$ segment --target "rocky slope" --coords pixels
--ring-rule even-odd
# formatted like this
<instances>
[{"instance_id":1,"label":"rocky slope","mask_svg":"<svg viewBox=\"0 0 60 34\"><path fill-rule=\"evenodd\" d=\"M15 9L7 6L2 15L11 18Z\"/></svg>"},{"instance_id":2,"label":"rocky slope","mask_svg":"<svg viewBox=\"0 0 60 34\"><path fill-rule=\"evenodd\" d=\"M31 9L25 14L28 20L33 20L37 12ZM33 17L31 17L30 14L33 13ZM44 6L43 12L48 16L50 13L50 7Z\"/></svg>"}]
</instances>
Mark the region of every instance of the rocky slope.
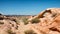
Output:
<instances>
[{"instance_id":1,"label":"rocky slope","mask_svg":"<svg viewBox=\"0 0 60 34\"><path fill-rule=\"evenodd\" d=\"M60 8L49 8L43 11L39 14L36 16L32 17L31 15L30 19L29 17L27 21L27 19L23 20L25 18L18 20L20 19L15 17L11 17L1 16L0 14L0 34L60 34Z\"/></svg>"},{"instance_id":2,"label":"rocky slope","mask_svg":"<svg viewBox=\"0 0 60 34\"><path fill-rule=\"evenodd\" d=\"M60 34L60 9L58 8L50 8L46 10L45 10L38 15L31 19L30 21L33 19L37 18L41 21L39 23L34 26L35 25L31 26L33 30L34 30L34 29L38 31L38 34L42 33L43 34Z\"/></svg>"}]
</instances>

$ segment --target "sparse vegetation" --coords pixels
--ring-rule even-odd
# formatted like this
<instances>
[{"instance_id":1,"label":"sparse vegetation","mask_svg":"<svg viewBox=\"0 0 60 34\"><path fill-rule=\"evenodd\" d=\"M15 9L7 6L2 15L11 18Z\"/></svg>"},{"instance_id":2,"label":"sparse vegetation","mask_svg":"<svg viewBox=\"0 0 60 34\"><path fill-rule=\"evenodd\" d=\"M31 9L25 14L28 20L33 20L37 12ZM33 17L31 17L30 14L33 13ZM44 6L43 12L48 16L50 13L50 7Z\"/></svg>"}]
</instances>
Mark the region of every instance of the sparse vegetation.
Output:
<instances>
[{"instance_id":1,"label":"sparse vegetation","mask_svg":"<svg viewBox=\"0 0 60 34\"><path fill-rule=\"evenodd\" d=\"M16 24L19 24L20 23L18 19L15 20Z\"/></svg>"},{"instance_id":2,"label":"sparse vegetation","mask_svg":"<svg viewBox=\"0 0 60 34\"><path fill-rule=\"evenodd\" d=\"M14 33L10 30L6 31L9 33L7 34L17 34L15 33Z\"/></svg>"},{"instance_id":3,"label":"sparse vegetation","mask_svg":"<svg viewBox=\"0 0 60 34\"><path fill-rule=\"evenodd\" d=\"M18 26L14 27L18 30Z\"/></svg>"},{"instance_id":4,"label":"sparse vegetation","mask_svg":"<svg viewBox=\"0 0 60 34\"><path fill-rule=\"evenodd\" d=\"M14 27L14 24L12 24L12 27Z\"/></svg>"},{"instance_id":5,"label":"sparse vegetation","mask_svg":"<svg viewBox=\"0 0 60 34\"><path fill-rule=\"evenodd\" d=\"M25 25L28 24L28 18L24 18L22 19Z\"/></svg>"},{"instance_id":6,"label":"sparse vegetation","mask_svg":"<svg viewBox=\"0 0 60 34\"><path fill-rule=\"evenodd\" d=\"M0 24L4 24L4 22L0 22Z\"/></svg>"},{"instance_id":7,"label":"sparse vegetation","mask_svg":"<svg viewBox=\"0 0 60 34\"><path fill-rule=\"evenodd\" d=\"M37 18L34 19L33 18L31 22L33 23L37 23L41 21Z\"/></svg>"},{"instance_id":8,"label":"sparse vegetation","mask_svg":"<svg viewBox=\"0 0 60 34\"><path fill-rule=\"evenodd\" d=\"M32 30L27 30L23 33L28 34L37 34Z\"/></svg>"}]
</instances>

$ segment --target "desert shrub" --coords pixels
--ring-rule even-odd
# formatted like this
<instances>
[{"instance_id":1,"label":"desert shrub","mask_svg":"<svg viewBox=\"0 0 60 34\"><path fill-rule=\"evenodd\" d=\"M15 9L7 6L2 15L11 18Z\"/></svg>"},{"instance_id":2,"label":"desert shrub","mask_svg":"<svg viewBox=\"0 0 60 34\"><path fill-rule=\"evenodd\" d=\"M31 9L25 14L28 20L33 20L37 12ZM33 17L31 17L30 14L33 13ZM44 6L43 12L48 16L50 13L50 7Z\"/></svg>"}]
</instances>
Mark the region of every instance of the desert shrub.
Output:
<instances>
[{"instance_id":1,"label":"desert shrub","mask_svg":"<svg viewBox=\"0 0 60 34\"><path fill-rule=\"evenodd\" d=\"M33 23L39 23L41 21L37 18L33 19L30 21Z\"/></svg>"},{"instance_id":2,"label":"desert shrub","mask_svg":"<svg viewBox=\"0 0 60 34\"><path fill-rule=\"evenodd\" d=\"M0 22L0 24L4 24L4 22Z\"/></svg>"},{"instance_id":3,"label":"desert shrub","mask_svg":"<svg viewBox=\"0 0 60 34\"><path fill-rule=\"evenodd\" d=\"M18 30L18 26L14 27Z\"/></svg>"},{"instance_id":4,"label":"desert shrub","mask_svg":"<svg viewBox=\"0 0 60 34\"><path fill-rule=\"evenodd\" d=\"M16 24L19 24L21 22L17 19L15 19Z\"/></svg>"},{"instance_id":5,"label":"desert shrub","mask_svg":"<svg viewBox=\"0 0 60 34\"><path fill-rule=\"evenodd\" d=\"M28 18L24 18L22 19L25 25L28 24Z\"/></svg>"},{"instance_id":6,"label":"desert shrub","mask_svg":"<svg viewBox=\"0 0 60 34\"><path fill-rule=\"evenodd\" d=\"M14 33L10 30L6 31L9 33L7 34L17 34L15 33Z\"/></svg>"},{"instance_id":7,"label":"desert shrub","mask_svg":"<svg viewBox=\"0 0 60 34\"><path fill-rule=\"evenodd\" d=\"M12 24L12 27L14 27L14 24Z\"/></svg>"},{"instance_id":8,"label":"desert shrub","mask_svg":"<svg viewBox=\"0 0 60 34\"><path fill-rule=\"evenodd\" d=\"M23 33L28 34L37 34L32 30L27 30Z\"/></svg>"}]
</instances>

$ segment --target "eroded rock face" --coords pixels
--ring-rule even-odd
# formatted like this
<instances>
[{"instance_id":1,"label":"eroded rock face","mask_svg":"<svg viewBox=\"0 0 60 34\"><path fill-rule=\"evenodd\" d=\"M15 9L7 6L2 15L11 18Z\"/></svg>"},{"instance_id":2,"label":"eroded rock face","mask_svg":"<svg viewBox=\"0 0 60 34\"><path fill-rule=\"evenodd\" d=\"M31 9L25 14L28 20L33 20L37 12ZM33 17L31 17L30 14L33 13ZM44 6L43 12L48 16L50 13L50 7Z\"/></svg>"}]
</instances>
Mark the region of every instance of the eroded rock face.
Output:
<instances>
[{"instance_id":1,"label":"eroded rock face","mask_svg":"<svg viewBox=\"0 0 60 34\"><path fill-rule=\"evenodd\" d=\"M39 23L35 25L33 25L31 26L34 31L34 29L39 32L38 33L39 34L40 31L40 33L45 34L60 34L60 9L58 8L51 8L49 9L48 9L40 13L40 14L33 18L31 20L35 18L39 18L40 19L40 23Z\"/></svg>"}]
</instances>

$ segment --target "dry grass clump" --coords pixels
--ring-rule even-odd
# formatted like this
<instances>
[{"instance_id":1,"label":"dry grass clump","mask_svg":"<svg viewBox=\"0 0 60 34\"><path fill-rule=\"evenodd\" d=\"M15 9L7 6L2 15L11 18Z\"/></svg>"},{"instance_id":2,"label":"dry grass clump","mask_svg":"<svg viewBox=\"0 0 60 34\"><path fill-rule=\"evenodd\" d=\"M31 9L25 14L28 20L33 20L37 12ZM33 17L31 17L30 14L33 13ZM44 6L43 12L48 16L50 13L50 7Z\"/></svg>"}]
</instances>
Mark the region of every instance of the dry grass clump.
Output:
<instances>
[{"instance_id":1,"label":"dry grass clump","mask_svg":"<svg viewBox=\"0 0 60 34\"><path fill-rule=\"evenodd\" d=\"M34 23L39 23L41 21L37 18L33 19L32 19L31 23L33 24Z\"/></svg>"},{"instance_id":2,"label":"dry grass clump","mask_svg":"<svg viewBox=\"0 0 60 34\"><path fill-rule=\"evenodd\" d=\"M26 29L25 34L37 34L32 30L27 30Z\"/></svg>"},{"instance_id":3,"label":"dry grass clump","mask_svg":"<svg viewBox=\"0 0 60 34\"><path fill-rule=\"evenodd\" d=\"M22 19L25 25L29 24L28 23L28 18L24 18Z\"/></svg>"},{"instance_id":4,"label":"dry grass clump","mask_svg":"<svg viewBox=\"0 0 60 34\"><path fill-rule=\"evenodd\" d=\"M11 31L13 30L8 30L8 32L7 30L8 34L17 34Z\"/></svg>"},{"instance_id":5,"label":"dry grass clump","mask_svg":"<svg viewBox=\"0 0 60 34\"><path fill-rule=\"evenodd\" d=\"M4 22L0 22L0 24L4 24Z\"/></svg>"}]
</instances>

